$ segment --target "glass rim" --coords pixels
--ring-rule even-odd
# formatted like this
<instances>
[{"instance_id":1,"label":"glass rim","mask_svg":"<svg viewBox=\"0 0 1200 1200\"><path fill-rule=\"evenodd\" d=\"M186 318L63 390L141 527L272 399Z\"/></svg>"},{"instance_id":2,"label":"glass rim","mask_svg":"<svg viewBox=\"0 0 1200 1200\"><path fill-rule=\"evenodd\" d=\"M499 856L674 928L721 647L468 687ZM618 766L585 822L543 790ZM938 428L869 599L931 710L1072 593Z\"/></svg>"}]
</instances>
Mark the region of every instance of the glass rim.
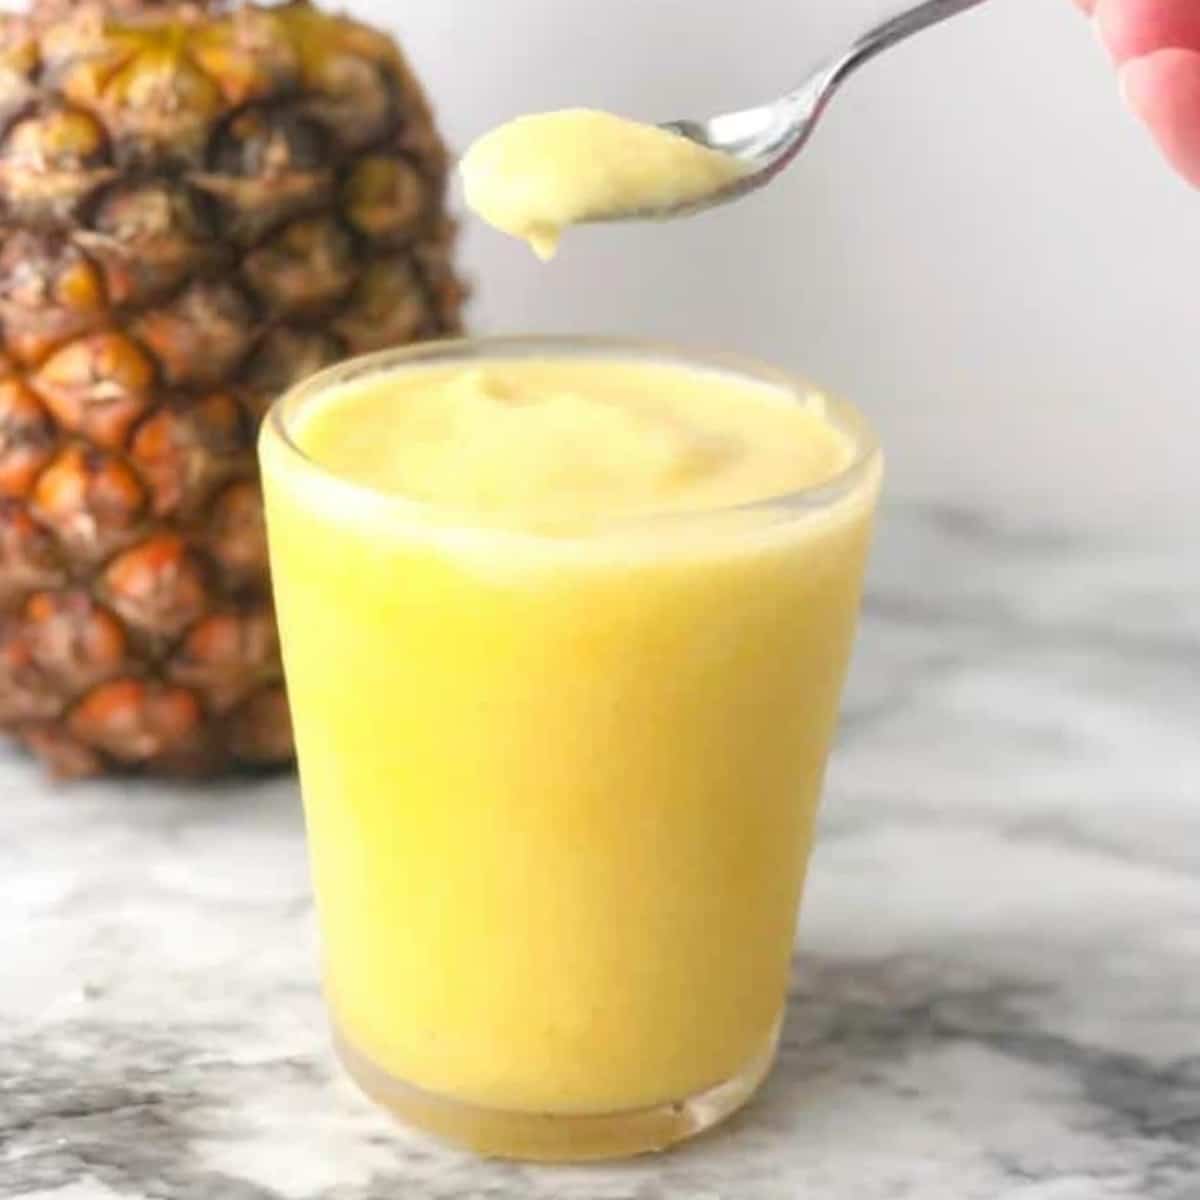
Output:
<instances>
[{"instance_id":1,"label":"glass rim","mask_svg":"<svg viewBox=\"0 0 1200 1200\"><path fill-rule=\"evenodd\" d=\"M854 452L849 464L823 482L738 504L698 510L680 510L620 515L594 522L576 536L587 538L614 531L678 526L726 515L798 517L828 509L854 493L871 475L883 456L874 429L857 405L824 391L804 376L739 353L701 349L654 339L601 335L525 334L469 336L432 340L376 350L331 364L295 382L271 403L262 427L303 470L373 504L385 504L414 516L425 514L439 525L527 537L544 537L544 531L489 523L484 514L372 486L335 471L311 456L293 437L287 421L292 409L306 399L335 387L391 371L450 363L542 357L621 359L719 373L780 389L799 400L820 395L829 421L852 441Z\"/></svg>"}]
</instances>

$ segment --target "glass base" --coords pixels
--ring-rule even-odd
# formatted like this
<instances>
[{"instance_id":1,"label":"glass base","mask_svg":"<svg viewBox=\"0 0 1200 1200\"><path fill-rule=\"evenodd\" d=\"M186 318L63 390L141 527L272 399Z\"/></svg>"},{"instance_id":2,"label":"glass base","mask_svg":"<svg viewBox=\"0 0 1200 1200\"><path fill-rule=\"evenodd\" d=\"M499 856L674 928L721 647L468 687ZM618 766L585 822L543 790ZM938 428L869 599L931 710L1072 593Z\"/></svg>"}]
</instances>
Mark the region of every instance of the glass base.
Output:
<instances>
[{"instance_id":1,"label":"glass base","mask_svg":"<svg viewBox=\"0 0 1200 1200\"><path fill-rule=\"evenodd\" d=\"M420 1089L386 1073L349 1044L335 1028L334 1043L338 1055L349 1074L368 1097L401 1120L440 1139L488 1157L545 1162L576 1162L627 1157L661 1150L709 1130L743 1106L762 1084L774 1061L779 1034L777 1026L763 1048L735 1076L696 1095L646 1108L609 1114L567 1115L528 1113L482 1108Z\"/></svg>"}]
</instances>

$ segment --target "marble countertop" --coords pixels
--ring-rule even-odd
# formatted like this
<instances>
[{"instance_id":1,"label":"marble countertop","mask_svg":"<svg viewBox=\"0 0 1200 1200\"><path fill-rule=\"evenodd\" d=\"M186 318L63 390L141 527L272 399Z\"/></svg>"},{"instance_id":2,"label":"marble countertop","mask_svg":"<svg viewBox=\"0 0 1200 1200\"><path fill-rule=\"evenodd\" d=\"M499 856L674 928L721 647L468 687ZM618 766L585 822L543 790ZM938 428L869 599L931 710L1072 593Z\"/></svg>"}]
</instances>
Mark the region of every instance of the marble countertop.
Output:
<instances>
[{"instance_id":1,"label":"marble countertop","mask_svg":"<svg viewBox=\"0 0 1200 1200\"><path fill-rule=\"evenodd\" d=\"M759 1101L719 1132L667 1156L614 1166L552 1169L483 1163L396 1129L343 1082L330 1057L314 974L314 939L297 794L291 779L207 788L119 784L51 788L20 758L0 758L0 1196L66 1200L973 1200L1200 1200L1200 543L1126 544L1007 525L970 511L897 507L882 524L852 686L803 915L782 1060Z\"/></svg>"}]
</instances>

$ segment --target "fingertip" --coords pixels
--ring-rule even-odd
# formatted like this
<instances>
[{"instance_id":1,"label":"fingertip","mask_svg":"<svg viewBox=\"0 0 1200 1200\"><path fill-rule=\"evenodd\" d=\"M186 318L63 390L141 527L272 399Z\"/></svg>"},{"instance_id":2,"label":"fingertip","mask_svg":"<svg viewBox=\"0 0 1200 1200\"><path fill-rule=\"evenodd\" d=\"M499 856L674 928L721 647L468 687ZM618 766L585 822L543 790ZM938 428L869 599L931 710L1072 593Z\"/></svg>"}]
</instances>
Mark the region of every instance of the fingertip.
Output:
<instances>
[{"instance_id":1,"label":"fingertip","mask_svg":"<svg viewBox=\"0 0 1200 1200\"><path fill-rule=\"evenodd\" d=\"M1127 104L1149 127L1169 161L1193 185L1200 187L1200 52L1182 49L1165 49L1130 60L1119 71L1120 86Z\"/></svg>"},{"instance_id":2,"label":"fingertip","mask_svg":"<svg viewBox=\"0 0 1200 1200\"><path fill-rule=\"evenodd\" d=\"M1195 0L1096 0L1092 6L1092 15L1100 39L1119 64L1164 49L1200 49L1200 4Z\"/></svg>"}]
</instances>

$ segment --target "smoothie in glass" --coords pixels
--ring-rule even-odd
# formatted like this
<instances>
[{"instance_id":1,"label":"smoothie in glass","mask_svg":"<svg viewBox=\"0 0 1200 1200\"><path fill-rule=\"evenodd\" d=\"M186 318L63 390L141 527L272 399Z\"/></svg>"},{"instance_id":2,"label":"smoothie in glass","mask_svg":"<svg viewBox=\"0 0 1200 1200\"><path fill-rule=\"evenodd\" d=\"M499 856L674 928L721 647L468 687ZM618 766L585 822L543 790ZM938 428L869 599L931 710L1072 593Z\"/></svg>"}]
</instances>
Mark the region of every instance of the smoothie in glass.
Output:
<instances>
[{"instance_id":1,"label":"smoothie in glass","mask_svg":"<svg viewBox=\"0 0 1200 1200\"><path fill-rule=\"evenodd\" d=\"M299 759L331 1014L342 1057L366 1091L414 1123L487 1153L535 1158L587 1158L659 1148L709 1126L745 1101L769 1068L783 1008L790 952L823 772L851 643L881 466L872 436L856 413L785 375L743 363L618 342L519 339L427 345L344 364L312 379L277 404L261 436L271 558Z\"/></svg>"}]
</instances>

